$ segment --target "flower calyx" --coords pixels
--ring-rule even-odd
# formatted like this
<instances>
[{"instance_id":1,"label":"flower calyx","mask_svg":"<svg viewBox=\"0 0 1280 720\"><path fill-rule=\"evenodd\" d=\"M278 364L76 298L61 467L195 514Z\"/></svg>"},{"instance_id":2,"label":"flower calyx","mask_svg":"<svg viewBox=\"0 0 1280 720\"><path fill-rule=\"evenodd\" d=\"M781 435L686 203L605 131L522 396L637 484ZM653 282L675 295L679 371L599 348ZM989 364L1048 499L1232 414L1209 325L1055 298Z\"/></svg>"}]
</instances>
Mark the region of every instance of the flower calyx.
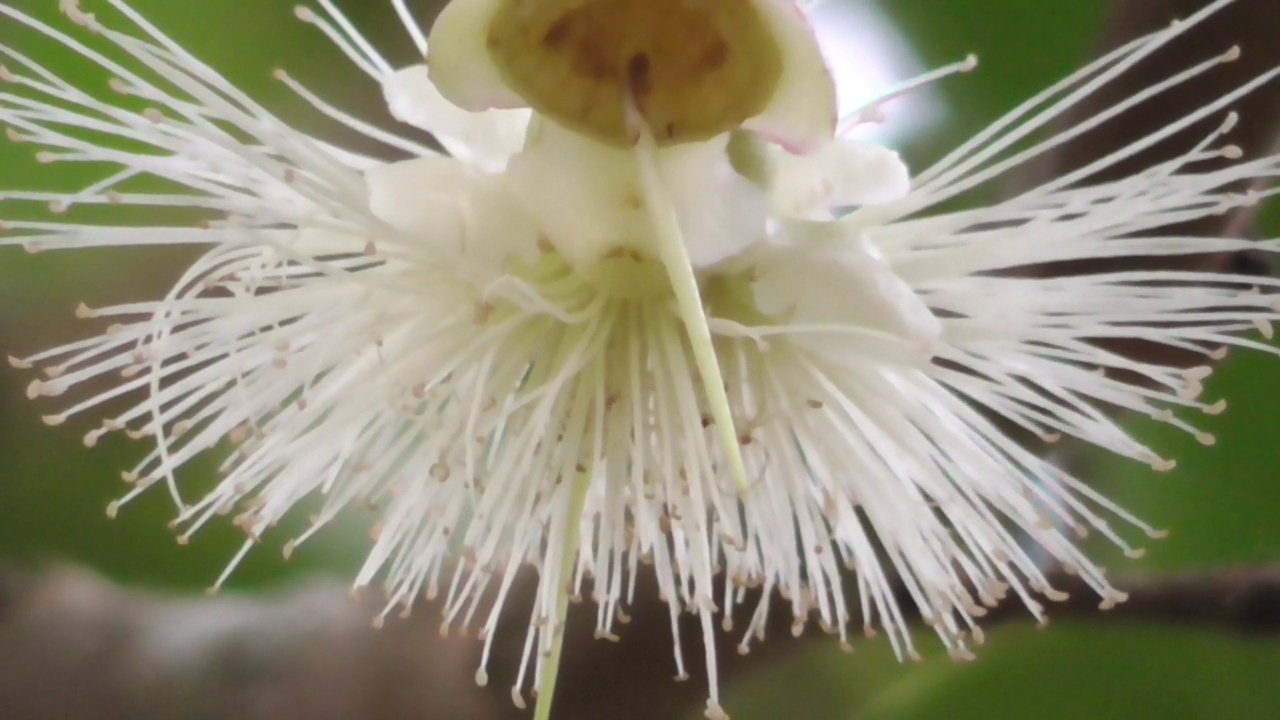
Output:
<instances>
[{"instance_id":1,"label":"flower calyx","mask_svg":"<svg viewBox=\"0 0 1280 720\"><path fill-rule=\"evenodd\" d=\"M434 83L453 103L473 111L499 107L527 107L571 130L613 147L631 147L637 140L636 121L642 122L660 147L707 140L738 128L754 130L792 151L803 152L832 139L836 121L834 84L803 13L785 0L456 0L445 8L433 29L428 60Z\"/></svg>"}]
</instances>

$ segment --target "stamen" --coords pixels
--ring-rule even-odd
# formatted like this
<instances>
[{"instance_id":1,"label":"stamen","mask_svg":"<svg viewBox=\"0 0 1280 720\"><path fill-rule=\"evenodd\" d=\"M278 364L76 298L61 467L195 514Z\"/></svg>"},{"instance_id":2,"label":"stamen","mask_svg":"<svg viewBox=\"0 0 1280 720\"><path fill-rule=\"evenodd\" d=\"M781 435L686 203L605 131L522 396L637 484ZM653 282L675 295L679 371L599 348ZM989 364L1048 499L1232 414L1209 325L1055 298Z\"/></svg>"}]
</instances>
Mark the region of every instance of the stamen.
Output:
<instances>
[{"instance_id":1,"label":"stamen","mask_svg":"<svg viewBox=\"0 0 1280 720\"><path fill-rule=\"evenodd\" d=\"M921 74L895 86L889 88L876 97L849 112L838 121L837 136L847 135L852 129L861 124L882 122L884 118L881 109L884 105L893 100L915 91L920 88L956 74L969 73L978 67L978 59L976 55L970 54L964 60L949 64Z\"/></svg>"}]
</instances>

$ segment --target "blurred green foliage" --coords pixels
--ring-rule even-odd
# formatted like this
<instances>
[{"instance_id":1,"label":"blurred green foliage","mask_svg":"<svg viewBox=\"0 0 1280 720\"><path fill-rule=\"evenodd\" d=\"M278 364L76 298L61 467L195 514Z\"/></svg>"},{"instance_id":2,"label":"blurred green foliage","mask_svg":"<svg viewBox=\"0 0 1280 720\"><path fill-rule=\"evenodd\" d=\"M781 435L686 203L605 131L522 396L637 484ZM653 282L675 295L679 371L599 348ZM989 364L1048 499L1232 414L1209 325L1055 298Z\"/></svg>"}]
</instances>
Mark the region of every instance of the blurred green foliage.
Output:
<instances>
[{"instance_id":1,"label":"blurred green foliage","mask_svg":"<svg viewBox=\"0 0 1280 720\"><path fill-rule=\"evenodd\" d=\"M921 666L898 666L882 641L860 642L852 659L827 646L806 652L784 667L765 670L741 683L727 703L737 718L1037 718L1129 718L1257 720L1280 713L1280 643L1196 631L1063 624L1044 631L1014 625L992 632L976 663L955 666L924 633L919 639L928 661ZM243 537L225 523L200 532L188 547L178 547L165 526L173 510L166 493L154 490L110 522L102 510L124 487L116 477L141 453L138 445L112 438L90 453L79 441L92 419L50 430L38 422L41 410L22 396L29 375L5 369L0 387L0 556L25 562L65 559L86 563L120 580L179 588L202 587L216 577ZM1093 463L1089 474L1114 497L1152 523L1173 531L1140 562L1110 558L1116 571L1158 571L1280 560L1279 402L1280 363L1257 354L1236 353L1208 384L1210 395L1230 398L1231 410L1201 424L1221 439L1212 449L1154 422L1135 422L1135 431L1181 463L1176 473L1161 475L1109 457ZM888 6L931 67L977 52L983 60L980 70L942 83L950 114L938 133L904 149L916 167L1085 60L1109 3L1099 0L922 0ZM135 8L292 123L334 139L351 139L328 121L318 119L269 76L280 66L346 108L378 107L378 89L350 67L316 30L294 20L291 0L134 0ZM20 356L87 331L70 313L80 300L95 304L157 294L172 277L183 253L124 252L29 256L8 249L0 255L0 348ZM350 574L361 558L367 521L355 516L285 564L277 553L288 527L250 556L233 578L231 586L256 587L320 569ZM394 22L387 2L346 1L351 17L397 62L412 61L412 48ZM0 144L0 187L73 187L77 177L30 162L28 149ZM57 68L79 73L66 53L1 19L0 41L40 55ZM3 0L57 23L54 0ZM189 482L208 476L216 458L189 469ZM86 74L90 86L105 79Z\"/></svg>"}]
</instances>

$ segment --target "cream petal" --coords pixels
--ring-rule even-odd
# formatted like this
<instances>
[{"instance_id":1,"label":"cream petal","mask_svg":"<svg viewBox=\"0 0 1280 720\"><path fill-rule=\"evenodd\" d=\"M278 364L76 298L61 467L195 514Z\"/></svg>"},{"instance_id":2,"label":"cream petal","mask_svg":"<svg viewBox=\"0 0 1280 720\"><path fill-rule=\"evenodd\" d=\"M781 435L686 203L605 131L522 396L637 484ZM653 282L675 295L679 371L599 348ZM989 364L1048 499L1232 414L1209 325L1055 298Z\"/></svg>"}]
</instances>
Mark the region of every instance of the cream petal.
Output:
<instances>
[{"instance_id":1,"label":"cream petal","mask_svg":"<svg viewBox=\"0 0 1280 720\"><path fill-rule=\"evenodd\" d=\"M812 222L784 221L770 243L754 248L754 291L758 309L769 315L787 315L791 324L839 325L873 330L901 338L923 356L930 356L943 333L940 321L909 285L897 275L868 239L834 222ZM849 348L847 339L827 342L822 335L808 337L801 335L801 339L818 347Z\"/></svg>"},{"instance_id":2,"label":"cream petal","mask_svg":"<svg viewBox=\"0 0 1280 720\"><path fill-rule=\"evenodd\" d=\"M504 176L513 193L536 219L546 238L574 267L584 267L597 261L608 252L619 247L644 248L647 223L635 160L629 151L606 146L565 129L546 119L535 117L525 149L513 157Z\"/></svg>"},{"instance_id":3,"label":"cream petal","mask_svg":"<svg viewBox=\"0 0 1280 720\"><path fill-rule=\"evenodd\" d=\"M442 191L451 184L460 190L468 181L466 169L456 160L439 157L428 157L387 164L365 173L370 211L380 220L401 233L460 253L462 246L463 227L461 207L462 192L452 194Z\"/></svg>"},{"instance_id":4,"label":"cream petal","mask_svg":"<svg viewBox=\"0 0 1280 720\"><path fill-rule=\"evenodd\" d=\"M430 132L452 156L489 172L501 172L512 155L521 149L531 113L528 109L494 109L472 112L455 105L442 95L431 79L428 67L424 63L398 70L383 81L383 91L392 116L398 120Z\"/></svg>"},{"instance_id":5,"label":"cream petal","mask_svg":"<svg viewBox=\"0 0 1280 720\"><path fill-rule=\"evenodd\" d=\"M499 177L476 171L451 158L427 157L384 165L365 174L370 211L408 241L428 244L498 268L514 257L531 264L537 257L537 229L531 217L524 212Z\"/></svg>"},{"instance_id":6,"label":"cream petal","mask_svg":"<svg viewBox=\"0 0 1280 720\"><path fill-rule=\"evenodd\" d=\"M523 108L528 104L507 86L487 50L488 30L505 0L453 0L446 4L434 23L429 39L427 60L431 79L442 95L454 104L466 110L477 111L495 108Z\"/></svg>"},{"instance_id":7,"label":"cream petal","mask_svg":"<svg viewBox=\"0 0 1280 720\"><path fill-rule=\"evenodd\" d=\"M835 208L882 204L903 198L910 190L909 170L896 152L880 146L838 138L806 156L779 152L775 153L770 202L775 213L790 217L815 220L828 219Z\"/></svg>"},{"instance_id":8,"label":"cream petal","mask_svg":"<svg viewBox=\"0 0 1280 720\"><path fill-rule=\"evenodd\" d=\"M659 153L659 169L674 202L690 260L695 267L702 268L716 264L739 253L762 238L765 234L767 215L767 200L765 193L734 170L727 155L728 134L708 142L679 145L664 150Z\"/></svg>"},{"instance_id":9,"label":"cream petal","mask_svg":"<svg viewBox=\"0 0 1280 720\"><path fill-rule=\"evenodd\" d=\"M633 248L649 254L657 254L650 236L651 220L639 179L639 169L632 151L604 145L546 120L539 121L525 150L512 159L505 177L528 211L536 216L543 233L564 257L576 267L586 267L617 248ZM763 192L732 170L726 151L727 135L702 143L690 143L659 150L657 170L674 206L691 262L696 267L704 267L723 261L764 236L767 203Z\"/></svg>"},{"instance_id":10,"label":"cream petal","mask_svg":"<svg viewBox=\"0 0 1280 720\"><path fill-rule=\"evenodd\" d=\"M834 137L837 124L838 111L835 84L815 36L804 14L792 0L750 0L757 10L773 28L783 60L782 77L765 111L743 124L745 128L757 132L794 153L804 153L819 148Z\"/></svg>"}]
</instances>

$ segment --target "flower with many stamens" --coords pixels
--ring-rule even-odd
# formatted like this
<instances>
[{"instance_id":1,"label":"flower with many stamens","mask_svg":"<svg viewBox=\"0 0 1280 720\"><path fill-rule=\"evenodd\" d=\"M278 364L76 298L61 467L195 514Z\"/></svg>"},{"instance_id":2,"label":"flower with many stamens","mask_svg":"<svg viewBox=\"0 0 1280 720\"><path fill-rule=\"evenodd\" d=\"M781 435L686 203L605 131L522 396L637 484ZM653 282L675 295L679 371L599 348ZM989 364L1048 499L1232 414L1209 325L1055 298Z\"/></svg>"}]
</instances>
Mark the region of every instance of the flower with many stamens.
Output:
<instances>
[{"instance_id":1,"label":"flower with many stamens","mask_svg":"<svg viewBox=\"0 0 1280 720\"><path fill-rule=\"evenodd\" d=\"M612 637L641 573L652 573L673 620L686 610L701 618L710 684L709 716L720 717L713 625L736 626L745 652L780 596L801 630L811 621L845 641L852 621L883 629L900 656L916 656L895 589L900 587L954 655L968 656L984 611L1012 592L1038 618L1054 597L1043 558L1083 577L1107 606L1124 598L1076 546L1091 531L1138 555L1112 519L1152 536L1160 534L1012 436L1073 437L1163 469L1173 464L1129 436L1111 418L1115 408L1149 414L1213 441L1174 411L1220 412L1225 405L1198 399L1207 367L1156 366L1114 350L1113 340L1134 339L1215 357L1228 345L1275 351L1248 335L1277 319L1276 280L1187 271L1134 270L1041 279L1019 270L1072 260L1280 249L1276 242L1161 235L1159 228L1259 201L1268 191L1233 195L1230 185L1280 175L1280 156L1246 159L1223 139L1234 117L1180 156L1119 181L1095 179L1119 161L1225 109L1277 73L1224 93L1152 137L995 205L957 211L932 210L1234 56L1230 52L1196 65L1045 141L1032 134L1229 0L1110 54L1036 97L912 180L894 152L853 140L835 116L833 83L800 10L783 0L453 0L427 39L400 0L392 2L427 62L394 69L327 0L297 15L322 29L383 88L392 116L432 133L443 153L370 126L330 105L282 73L278 77L318 109L408 156L390 163L344 151L290 128L117 0L102 0L141 32L129 35L64 1L66 15L115 47L109 52L0 3L0 15L57 41L113 75L122 103L104 103L13 48L2 46L0 119L45 162L83 162L108 174L77 192L5 191L8 203L198 208L220 216L198 227L10 219L3 242L39 249L186 243L206 248L164 299L80 311L113 322L103 334L12 362L44 371L28 388L33 398L89 388L47 421L125 404L84 441L118 430L154 443L121 503L159 485L173 496L181 538L228 512L249 537L238 559L300 499L324 498L311 530L286 544L286 555L350 503L372 501L382 509L374 544L356 585L385 582L390 610L442 594L446 626L478 624L487 649L518 570L529 564L539 576L515 698L536 687L541 718L549 712L569 594L596 602L599 636ZM184 495L179 469L197 455L228 448L221 481L201 498ZM752 587L763 600L742 608Z\"/></svg>"}]
</instances>

